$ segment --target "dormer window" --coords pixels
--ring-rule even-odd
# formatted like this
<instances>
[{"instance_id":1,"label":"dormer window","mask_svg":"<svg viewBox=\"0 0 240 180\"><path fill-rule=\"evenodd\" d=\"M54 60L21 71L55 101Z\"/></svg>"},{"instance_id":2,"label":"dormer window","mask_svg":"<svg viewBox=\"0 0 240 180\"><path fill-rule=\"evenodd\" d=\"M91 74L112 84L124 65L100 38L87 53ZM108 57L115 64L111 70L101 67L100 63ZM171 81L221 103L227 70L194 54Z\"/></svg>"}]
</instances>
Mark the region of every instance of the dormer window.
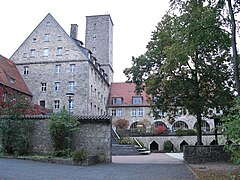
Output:
<instances>
[{"instance_id":1,"label":"dormer window","mask_svg":"<svg viewBox=\"0 0 240 180\"><path fill-rule=\"evenodd\" d=\"M46 27L49 27L50 26L50 22L46 22Z\"/></svg>"},{"instance_id":2,"label":"dormer window","mask_svg":"<svg viewBox=\"0 0 240 180\"><path fill-rule=\"evenodd\" d=\"M45 34L44 37L44 42L49 42L50 38L50 34Z\"/></svg>"},{"instance_id":3,"label":"dormer window","mask_svg":"<svg viewBox=\"0 0 240 180\"><path fill-rule=\"evenodd\" d=\"M141 96L135 96L137 97L133 97L132 100L132 104L143 104L143 97Z\"/></svg>"},{"instance_id":4,"label":"dormer window","mask_svg":"<svg viewBox=\"0 0 240 180\"><path fill-rule=\"evenodd\" d=\"M112 104L115 105L119 105L123 104L123 98L121 97L113 97L112 100Z\"/></svg>"}]
</instances>

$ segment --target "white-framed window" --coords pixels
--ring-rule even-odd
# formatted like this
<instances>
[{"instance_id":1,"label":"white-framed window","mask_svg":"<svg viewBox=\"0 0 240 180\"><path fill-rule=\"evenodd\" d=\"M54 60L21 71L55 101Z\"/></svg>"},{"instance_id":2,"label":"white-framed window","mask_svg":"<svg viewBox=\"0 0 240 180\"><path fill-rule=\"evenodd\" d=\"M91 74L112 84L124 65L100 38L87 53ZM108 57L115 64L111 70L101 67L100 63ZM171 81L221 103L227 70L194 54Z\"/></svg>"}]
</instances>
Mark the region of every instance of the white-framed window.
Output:
<instances>
[{"instance_id":1,"label":"white-framed window","mask_svg":"<svg viewBox=\"0 0 240 180\"><path fill-rule=\"evenodd\" d=\"M136 117L137 115L137 109L133 108L135 109L132 109L131 114L132 117Z\"/></svg>"},{"instance_id":2,"label":"white-framed window","mask_svg":"<svg viewBox=\"0 0 240 180\"><path fill-rule=\"evenodd\" d=\"M24 66L23 69L23 73L24 75L28 75L29 73L29 66Z\"/></svg>"},{"instance_id":3,"label":"white-framed window","mask_svg":"<svg viewBox=\"0 0 240 180\"><path fill-rule=\"evenodd\" d=\"M36 55L36 50L35 49L31 49L30 52L30 57L35 57Z\"/></svg>"},{"instance_id":4,"label":"white-framed window","mask_svg":"<svg viewBox=\"0 0 240 180\"><path fill-rule=\"evenodd\" d=\"M49 48L44 48L43 51L43 56L46 57L49 55Z\"/></svg>"},{"instance_id":5,"label":"white-framed window","mask_svg":"<svg viewBox=\"0 0 240 180\"><path fill-rule=\"evenodd\" d=\"M138 96L136 97L132 97L132 104L142 104L143 103L143 99L142 96Z\"/></svg>"},{"instance_id":6,"label":"white-framed window","mask_svg":"<svg viewBox=\"0 0 240 180\"><path fill-rule=\"evenodd\" d=\"M60 89L60 82L55 82L54 85L54 89L55 91L59 91Z\"/></svg>"},{"instance_id":7,"label":"white-framed window","mask_svg":"<svg viewBox=\"0 0 240 180\"><path fill-rule=\"evenodd\" d=\"M55 66L55 73L59 74L61 71L61 66L62 65L58 64L56 65Z\"/></svg>"},{"instance_id":8,"label":"white-framed window","mask_svg":"<svg viewBox=\"0 0 240 180\"><path fill-rule=\"evenodd\" d=\"M54 100L54 109L60 109L60 100Z\"/></svg>"},{"instance_id":9,"label":"white-framed window","mask_svg":"<svg viewBox=\"0 0 240 180\"><path fill-rule=\"evenodd\" d=\"M71 73L75 73L76 71L76 64L70 64L70 71Z\"/></svg>"},{"instance_id":10,"label":"white-framed window","mask_svg":"<svg viewBox=\"0 0 240 180\"><path fill-rule=\"evenodd\" d=\"M27 55L27 53L23 53L23 58L27 58L28 53Z\"/></svg>"},{"instance_id":11,"label":"white-framed window","mask_svg":"<svg viewBox=\"0 0 240 180\"><path fill-rule=\"evenodd\" d=\"M121 97L114 97L113 96L112 101L113 106L114 104L119 105L123 104L123 98Z\"/></svg>"},{"instance_id":12,"label":"white-framed window","mask_svg":"<svg viewBox=\"0 0 240 180\"><path fill-rule=\"evenodd\" d=\"M41 90L42 92L46 92L47 88L47 83L41 83Z\"/></svg>"},{"instance_id":13,"label":"white-framed window","mask_svg":"<svg viewBox=\"0 0 240 180\"><path fill-rule=\"evenodd\" d=\"M46 27L49 27L50 26L50 22L46 22Z\"/></svg>"},{"instance_id":14,"label":"white-framed window","mask_svg":"<svg viewBox=\"0 0 240 180\"><path fill-rule=\"evenodd\" d=\"M50 34L45 34L44 37L44 42L49 42L50 40Z\"/></svg>"},{"instance_id":15,"label":"white-framed window","mask_svg":"<svg viewBox=\"0 0 240 180\"><path fill-rule=\"evenodd\" d=\"M143 117L144 113L143 109L138 109L138 116Z\"/></svg>"},{"instance_id":16,"label":"white-framed window","mask_svg":"<svg viewBox=\"0 0 240 180\"><path fill-rule=\"evenodd\" d=\"M62 56L62 52L63 48L61 47L57 47L57 50L56 55L58 56Z\"/></svg>"},{"instance_id":17,"label":"white-framed window","mask_svg":"<svg viewBox=\"0 0 240 180\"><path fill-rule=\"evenodd\" d=\"M45 100L40 100L40 105L41 107L45 107Z\"/></svg>"},{"instance_id":18,"label":"white-framed window","mask_svg":"<svg viewBox=\"0 0 240 180\"><path fill-rule=\"evenodd\" d=\"M69 81L68 85L68 89L69 91L73 91L76 90L76 82L74 81Z\"/></svg>"},{"instance_id":19,"label":"white-framed window","mask_svg":"<svg viewBox=\"0 0 240 180\"><path fill-rule=\"evenodd\" d=\"M121 109L117 109L116 114L117 117L119 117L123 115L123 110Z\"/></svg>"},{"instance_id":20,"label":"white-framed window","mask_svg":"<svg viewBox=\"0 0 240 180\"><path fill-rule=\"evenodd\" d=\"M65 50L65 55L69 55L69 50Z\"/></svg>"}]
</instances>

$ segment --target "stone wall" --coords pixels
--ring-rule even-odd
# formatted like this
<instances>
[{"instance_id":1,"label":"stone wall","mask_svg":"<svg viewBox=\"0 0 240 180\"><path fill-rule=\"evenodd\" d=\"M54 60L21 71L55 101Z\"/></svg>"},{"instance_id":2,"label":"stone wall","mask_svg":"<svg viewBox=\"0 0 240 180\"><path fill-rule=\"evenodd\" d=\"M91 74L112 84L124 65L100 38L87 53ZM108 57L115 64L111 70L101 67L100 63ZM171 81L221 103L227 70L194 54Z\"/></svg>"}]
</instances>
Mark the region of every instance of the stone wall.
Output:
<instances>
[{"instance_id":1,"label":"stone wall","mask_svg":"<svg viewBox=\"0 0 240 180\"><path fill-rule=\"evenodd\" d=\"M210 162L219 162L223 161L225 162L230 160L230 154L225 152L224 149L224 145L214 145L212 146L185 146L184 149L184 158L185 162L192 164Z\"/></svg>"},{"instance_id":2,"label":"stone wall","mask_svg":"<svg viewBox=\"0 0 240 180\"><path fill-rule=\"evenodd\" d=\"M112 128L111 118L107 116L101 116L97 117L78 117L79 122L80 120L79 130L73 134L73 138L72 147L73 149L80 148L86 148L89 156L98 156L100 162L105 162L109 163L112 161L111 154L111 126ZM32 116L28 117L29 121L34 121L34 130L33 130L30 142L31 150L32 153L47 154L52 152L53 148L51 142L51 138L48 129L48 119L47 121L48 116ZM0 141L0 147L2 146L1 143L2 141ZM0 139L1 140L1 135Z\"/></svg>"},{"instance_id":3,"label":"stone wall","mask_svg":"<svg viewBox=\"0 0 240 180\"><path fill-rule=\"evenodd\" d=\"M152 149L150 147L151 143L156 142L158 145L158 151L162 151L163 149L164 140L165 141L169 140L173 143L174 147L174 151L183 151L183 146L181 146L181 143L185 142L189 145L195 145L195 144L197 141L197 136L182 136L170 135L166 135L164 136L142 136L136 137L134 138L138 139L144 143L144 146L148 148L148 149ZM210 144L215 138L215 136L213 135L203 135L202 137L202 141L204 145L210 145ZM223 135L218 135L218 140L219 144L225 144L226 142L226 140Z\"/></svg>"}]
</instances>

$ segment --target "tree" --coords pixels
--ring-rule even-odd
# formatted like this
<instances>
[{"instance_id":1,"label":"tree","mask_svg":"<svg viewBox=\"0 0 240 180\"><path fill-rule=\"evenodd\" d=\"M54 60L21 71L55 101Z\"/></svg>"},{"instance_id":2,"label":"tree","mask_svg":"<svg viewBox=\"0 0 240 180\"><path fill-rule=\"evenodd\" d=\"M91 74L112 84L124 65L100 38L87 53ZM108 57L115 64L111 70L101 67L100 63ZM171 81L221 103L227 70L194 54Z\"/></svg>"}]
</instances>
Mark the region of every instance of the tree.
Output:
<instances>
[{"instance_id":1,"label":"tree","mask_svg":"<svg viewBox=\"0 0 240 180\"><path fill-rule=\"evenodd\" d=\"M231 153L233 162L240 164L240 154L239 147L236 146L239 145L240 141L240 97L236 98L234 102L234 106L230 108L227 115L223 118L224 122L223 127L223 133L232 143L225 146L227 151Z\"/></svg>"},{"instance_id":2,"label":"tree","mask_svg":"<svg viewBox=\"0 0 240 180\"><path fill-rule=\"evenodd\" d=\"M153 32L151 41L147 44L147 53L136 58L132 57L132 67L124 70L125 75L127 76L129 81L136 83L138 92L144 89L149 96L149 100L152 104L154 114L157 116L159 110L164 111L173 111L178 107L185 107L189 112L197 117L197 145L202 144L201 122L203 114L210 108L227 106L232 99L231 89L233 85L232 76L232 71L229 65L231 60L230 55L230 41L229 34L221 28L221 23L219 20L220 13L216 8L212 7L210 3L204 3L200 0L187 0L185 1L177 0L172 5L170 11L166 14ZM175 13L176 9L179 12Z\"/></svg>"},{"instance_id":3,"label":"tree","mask_svg":"<svg viewBox=\"0 0 240 180\"><path fill-rule=\"evenodd\" d=\"M0 107L0 131L2 136L2 140L3 148L4 152L8 154L22 155L28 153L30 149L30 141L31 133L33 129L33 124L31 120L25 119L25 115L26 115L32 111L32 107L30 101L24 98L26 97L22 96L19 96L12 94L8 94L8 95L1 104Z\"/></svg>"}]
</instances>

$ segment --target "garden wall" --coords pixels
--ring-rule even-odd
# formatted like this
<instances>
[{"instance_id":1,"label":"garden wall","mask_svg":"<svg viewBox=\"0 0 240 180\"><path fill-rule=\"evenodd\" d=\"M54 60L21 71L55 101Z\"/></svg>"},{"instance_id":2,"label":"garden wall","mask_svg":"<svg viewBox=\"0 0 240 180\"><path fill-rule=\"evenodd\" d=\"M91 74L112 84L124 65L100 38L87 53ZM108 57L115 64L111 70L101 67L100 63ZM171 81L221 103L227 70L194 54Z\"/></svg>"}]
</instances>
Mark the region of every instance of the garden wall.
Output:
<instances>
[{"instance_id":1,"label":"garden wall","mask_svg":"<svg viewBox=\"0 0 240 180\"><path fill-rule=\"evenodd\" d=\"M111 118L107 116L87 117L83 116L81 117L77 117L79 122L80 122L79 127L79 131L75 132L73 135L72 149L85 147L88 152L88 156L98 156L100 162L112 162L111 153L111 129L112 125L111 122ZM48 129L48 116L44 115L36 116L29 116L26 118L33 122L34 127L30 141L31 151L32 153L47 154L52 152L53 148L51 142L51 138ZM1 141L0 140L0 148L1 146ZM0 139L1 140L1 136Z\"/></svg>"},{"instance_id":2,"label":"garden wall","mask_svg":"<svg viewBox=\"0 0 240 180\"><path fill-rule=\"evenodd\" d=\"M184 154L183 154L185 162L191 164L203 163L208 162L226 162L230 160L230 154L225 152L224 149L224 145L220 145L202 146L191 146L187 145L185 146L184 147Z\"/></svg>"}]
</instances>

